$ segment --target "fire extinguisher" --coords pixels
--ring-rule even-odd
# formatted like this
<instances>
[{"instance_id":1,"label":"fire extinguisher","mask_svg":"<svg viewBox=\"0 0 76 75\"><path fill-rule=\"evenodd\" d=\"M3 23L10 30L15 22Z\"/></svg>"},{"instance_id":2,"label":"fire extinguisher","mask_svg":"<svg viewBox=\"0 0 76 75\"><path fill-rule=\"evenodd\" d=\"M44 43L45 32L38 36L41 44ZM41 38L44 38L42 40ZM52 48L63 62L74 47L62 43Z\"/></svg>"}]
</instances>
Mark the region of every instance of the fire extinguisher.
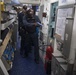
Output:
<instances>
[{"instance_id":1,"label":"fire extinguisher","mask_svg":"<svg viewBox=\"0 0 76 75\"><path fill-rule=\"evenodd\" d=\"M45 62L45 66L46 74L50 74L51 75L51 63L53 50L52 46L48 46L46 49Z\"/></svg>"}]
</instances>

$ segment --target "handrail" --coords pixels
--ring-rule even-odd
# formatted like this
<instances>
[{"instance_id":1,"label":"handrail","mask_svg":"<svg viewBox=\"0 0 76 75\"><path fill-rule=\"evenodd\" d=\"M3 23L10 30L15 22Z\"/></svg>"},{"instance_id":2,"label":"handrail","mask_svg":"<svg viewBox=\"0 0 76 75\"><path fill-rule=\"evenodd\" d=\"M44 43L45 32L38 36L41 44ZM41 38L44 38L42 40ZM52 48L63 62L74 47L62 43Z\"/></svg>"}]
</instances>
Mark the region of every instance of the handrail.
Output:
<instances>
[{"instance_id":1,"label":"handrail","mask_svg":"<svg viewBox=\"0 0 76 75\"><path fill-rule=\"evenodd\" d=\"M0 47L0 60L2 56L4 51L5 51L5 50L10 39L12 35L13 30L12 29L10 30L9 31L6 36L3 42L2 41L2 45Z\"/></svg>"}]
</instances>

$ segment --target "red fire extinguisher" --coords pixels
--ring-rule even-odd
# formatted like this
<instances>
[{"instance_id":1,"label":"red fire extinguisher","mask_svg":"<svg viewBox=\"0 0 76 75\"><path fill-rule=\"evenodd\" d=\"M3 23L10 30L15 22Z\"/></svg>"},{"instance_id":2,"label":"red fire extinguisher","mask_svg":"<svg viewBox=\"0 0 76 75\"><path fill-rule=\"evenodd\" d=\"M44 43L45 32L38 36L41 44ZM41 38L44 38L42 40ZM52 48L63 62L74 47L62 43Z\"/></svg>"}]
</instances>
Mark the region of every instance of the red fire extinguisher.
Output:
<instances>
[{"instance_id":1,"label":"red fire extinguisher","mask_svg":"<svg viewBox=\"0 0 76 75\"><path fill-rule=\"evenodd\" d=\"M46 53L45 60L45 66L46 74L51 74L51 63L53 50L52 46L48 46L46 49Z\"/></svg>"}]
</instances>

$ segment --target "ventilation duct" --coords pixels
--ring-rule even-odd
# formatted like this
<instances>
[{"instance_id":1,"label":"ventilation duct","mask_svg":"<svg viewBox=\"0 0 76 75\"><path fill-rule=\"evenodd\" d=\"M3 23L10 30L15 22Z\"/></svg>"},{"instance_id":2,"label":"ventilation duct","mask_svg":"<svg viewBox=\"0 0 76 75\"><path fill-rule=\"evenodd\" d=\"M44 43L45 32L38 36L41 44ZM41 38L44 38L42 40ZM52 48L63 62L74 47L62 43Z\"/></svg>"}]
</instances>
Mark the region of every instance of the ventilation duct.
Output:
<instances>
[{"instance_id":1,"label":"ventilation duct","mask_svg":"<svg viewBox=\"0 0 76 75\"><path fill-rule=\"evenodd\" d=\"M40 0L19 0L20 3L27 4L40 4Z\"/></svg>"},{"instance_id":2,"label":"ventilation duct","mask_svg":"<svg viewBox=\"0 0 76 75\"><path fill-rule=\"evenodd\" d=\"M11 0L11 3L14 4L20 4L19 0Z\"/></svg>"}]
</instances>

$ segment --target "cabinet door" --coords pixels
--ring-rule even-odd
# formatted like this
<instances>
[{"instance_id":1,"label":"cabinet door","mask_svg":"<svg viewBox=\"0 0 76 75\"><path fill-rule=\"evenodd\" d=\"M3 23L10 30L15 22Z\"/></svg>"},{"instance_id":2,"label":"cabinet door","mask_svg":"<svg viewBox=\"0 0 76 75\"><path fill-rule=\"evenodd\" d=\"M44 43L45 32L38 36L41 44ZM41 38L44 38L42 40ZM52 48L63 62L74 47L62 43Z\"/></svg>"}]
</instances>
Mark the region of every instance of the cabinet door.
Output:
<instances>
[{"instance_id":1,"label":"cabinet door","mask_svg":"<svg viewBox=\"0 0 76 75\"><path fill-rule=\"evenodd\" d=\"M73 24L73 19L67 18L69 19L66 19L67 24L66 24L65 28L64 41L63 50L63 54L66 55L64 56L68 58L69 56L71 43L72 34Z\"/></svg>"}]
</instances>

